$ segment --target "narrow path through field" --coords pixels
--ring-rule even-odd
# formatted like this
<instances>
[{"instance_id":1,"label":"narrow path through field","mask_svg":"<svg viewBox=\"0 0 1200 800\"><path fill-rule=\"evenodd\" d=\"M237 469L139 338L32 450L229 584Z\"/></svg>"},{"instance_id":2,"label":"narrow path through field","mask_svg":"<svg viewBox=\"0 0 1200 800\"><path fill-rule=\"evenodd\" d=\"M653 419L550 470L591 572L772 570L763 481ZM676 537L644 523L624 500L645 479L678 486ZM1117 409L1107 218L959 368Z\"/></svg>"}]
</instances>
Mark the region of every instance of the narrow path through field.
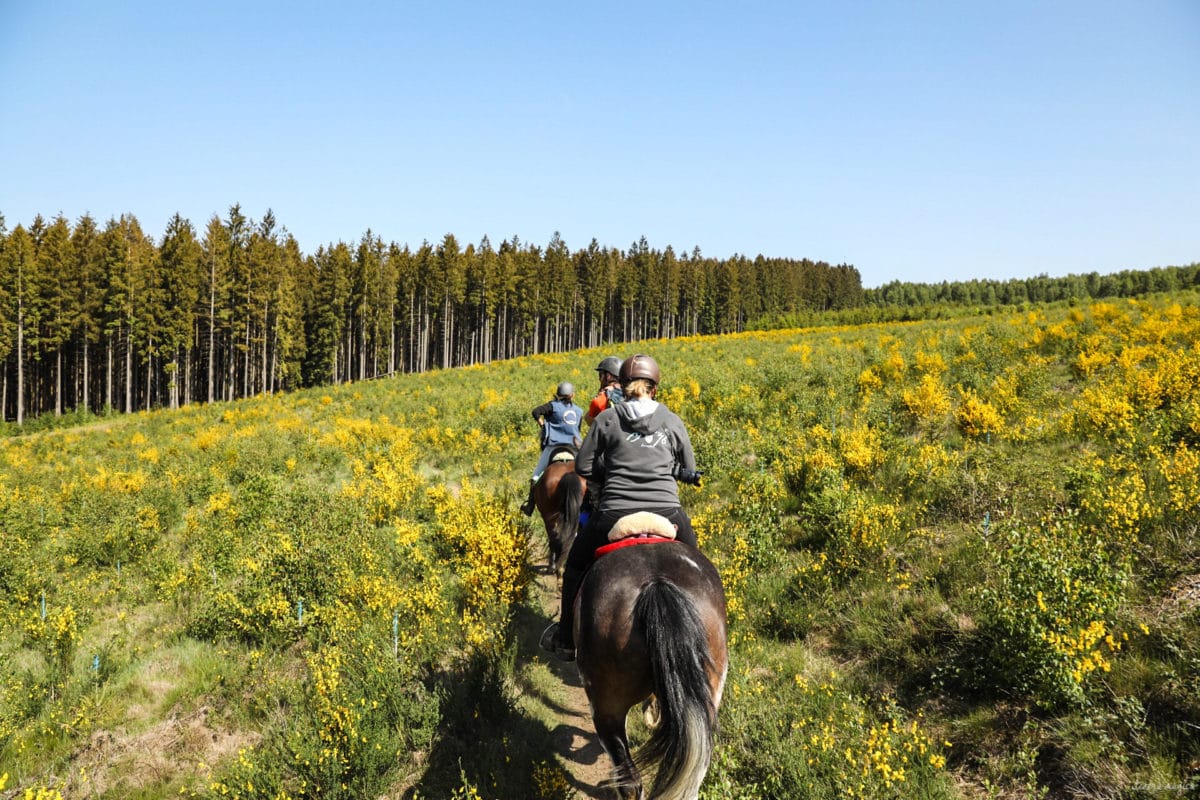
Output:
<instances>
[{"instance_id":1,"label":"narrow path through field","mask_svg":"<svg viewBox=\"0 0 1200 800\"><path fill-rule=\"evenodd\" d=\"M551 731L555 752L569 775L575 798L607 800L614 795L601 784L610 776L611 762L599 743L593 728L589 705L575 664L559 662L551 655L537 649L537 641L548 620L556 616L559 602L558 588L554 574L544 574L544 569L539 571L535 589L537 600L544 612L543 618L527 620L521 636L529 637L538 655L531 662L528 673L534 686L541 685L542 691L527 692L522 699L528 713L546 721Z\"/></svg>"}]
</instances>

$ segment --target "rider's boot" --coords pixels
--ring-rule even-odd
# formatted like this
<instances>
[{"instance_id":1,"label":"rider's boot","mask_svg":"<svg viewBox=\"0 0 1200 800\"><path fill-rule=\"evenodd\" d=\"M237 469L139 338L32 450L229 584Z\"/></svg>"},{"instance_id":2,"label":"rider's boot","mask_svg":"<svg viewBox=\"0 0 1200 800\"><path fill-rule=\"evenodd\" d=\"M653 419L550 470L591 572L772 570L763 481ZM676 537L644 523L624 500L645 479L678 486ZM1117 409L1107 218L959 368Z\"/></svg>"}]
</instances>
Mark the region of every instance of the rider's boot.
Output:
<instances>
[{"instance_id":1,"label":"rider's boot","mask_svg":"<svg viewBox=\"0 0 1200 800\"><path fill-rule=\"evenodd\" d=\"M526 516L531 516L535 506L534 493L534 488L537 482L531 479L527 498L523 504L520 507L521 512Z\"/></svg>"},{"instance_id":2,"label":"rider's boot","mask_svg":"<svg viewBox=\"0 0 1200 800\"><path fill-rule=\"evenodd\" d=\"M573 627L575 599L586 571L567 566L564 570L563 577L559 627L555 639L555 653L560 660L569 661L575 660L575 652L574 631Z\"/></svg>"}]
</instances>

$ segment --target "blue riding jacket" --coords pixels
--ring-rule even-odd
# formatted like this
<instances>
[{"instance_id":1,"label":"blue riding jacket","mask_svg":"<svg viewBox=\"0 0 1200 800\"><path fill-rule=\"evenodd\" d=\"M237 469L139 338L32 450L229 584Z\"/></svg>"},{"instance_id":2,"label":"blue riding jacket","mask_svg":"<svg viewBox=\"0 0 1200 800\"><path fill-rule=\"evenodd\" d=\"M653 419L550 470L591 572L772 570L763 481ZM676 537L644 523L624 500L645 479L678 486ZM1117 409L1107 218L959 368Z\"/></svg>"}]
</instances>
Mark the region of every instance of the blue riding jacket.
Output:
<instances>
[{"instance_id":1,"label":"blue riding jacket","mask_svg":"<svg viewBox=\"0 0 1200 800\"><path fill-rule=\"evenodd\" d=\"M582 441L580 426L584 413L583 409L571 401L556 398L534 408L531 413L534 419L544 419L545 424L541 429L541 439L542 451L532 479L537 480L548 465L551 454L556 447L564 445L579 447Z\"/></svg>"}]
</instances>

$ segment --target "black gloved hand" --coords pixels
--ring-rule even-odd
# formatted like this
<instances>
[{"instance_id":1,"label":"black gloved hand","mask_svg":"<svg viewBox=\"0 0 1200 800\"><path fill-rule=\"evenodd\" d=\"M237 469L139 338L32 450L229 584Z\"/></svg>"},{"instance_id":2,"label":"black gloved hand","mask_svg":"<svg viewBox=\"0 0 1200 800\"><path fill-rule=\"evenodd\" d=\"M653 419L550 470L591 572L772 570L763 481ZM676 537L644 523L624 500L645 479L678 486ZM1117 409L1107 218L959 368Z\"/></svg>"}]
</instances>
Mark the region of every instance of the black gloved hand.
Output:
<instances>
[{"instance_id":1,"label":"black gloved hand","mask_svg":"<svg viewBox=\"0 0 1200 800\"><path fill-rule=\"evenodd\" d=\"M680 482L692 485L698 487L701 485L701 480L703 472L699 470L686 470L678 468L675 476Z\"/></svg>"}]
</instances>

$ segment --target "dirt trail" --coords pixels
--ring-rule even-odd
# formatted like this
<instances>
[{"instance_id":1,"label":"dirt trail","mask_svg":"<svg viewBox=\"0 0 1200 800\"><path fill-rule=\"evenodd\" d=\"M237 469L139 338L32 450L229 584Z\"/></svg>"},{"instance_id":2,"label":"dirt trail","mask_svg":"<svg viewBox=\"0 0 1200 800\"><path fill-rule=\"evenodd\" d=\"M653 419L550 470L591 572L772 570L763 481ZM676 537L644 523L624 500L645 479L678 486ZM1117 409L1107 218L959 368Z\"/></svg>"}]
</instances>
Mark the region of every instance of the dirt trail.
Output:
<instances>
[{"instance_id":1,"label":"dirt trail","mask_svg":"<svg viewBox=\"0 0 1200 800\"><path fill-rule=\"evenodd\" d=\"M610 800L612 793L601 785L610 777L611 761L600 745L594 731L588 701L575 664L562 662L539 650L540 656L534 669L545 669L548 674L547 687L543 695L526 697L527 702L540 706L531 710L543 719L553 720L551 733L555 750L568 773L575 792L574 797L595 800ZM559 596L555 578L552 574L539 574L536 589L539 602L547 619L557 616ZM536 638L542 630L531 631Z\"/></svg>"}]
</instances>

